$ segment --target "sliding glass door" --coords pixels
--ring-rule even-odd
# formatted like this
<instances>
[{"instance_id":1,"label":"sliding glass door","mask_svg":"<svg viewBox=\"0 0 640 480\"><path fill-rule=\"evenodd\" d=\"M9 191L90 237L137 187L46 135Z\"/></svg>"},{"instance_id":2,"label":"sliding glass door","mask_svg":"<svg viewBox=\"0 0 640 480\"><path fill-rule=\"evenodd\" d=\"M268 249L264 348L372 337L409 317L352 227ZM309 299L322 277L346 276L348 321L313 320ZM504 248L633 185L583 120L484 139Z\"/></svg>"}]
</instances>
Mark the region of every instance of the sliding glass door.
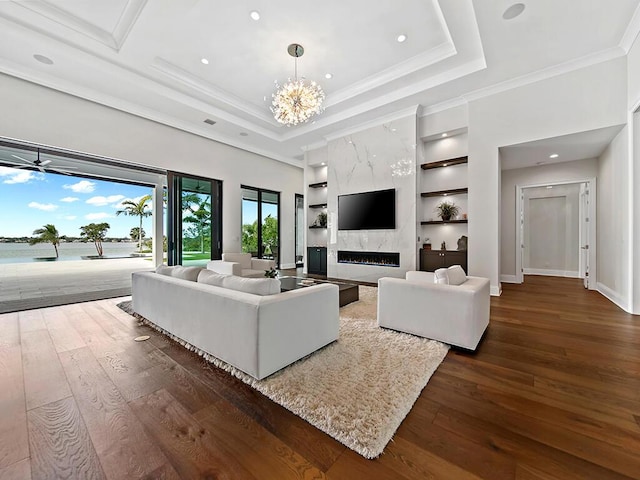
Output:
<instances>
[{"instance_id":1,"label":"sliding glass door","mask_svg":"<svg viewBox=\"0 0 640 480\"><path fill-rule=\"evenodd\" d=\"M242 186L242 237L241 244L243 252L249 252L255 257L275 260L277 266L279 266L280 251L279 210L279 193L252 187Z\"/></svg>"},{"instance_id":2,"label":"sliding glass door","mask_svg":"<svg viewBox=\"0 0 640 480\"><path fill-rule=\"evenodd\" d=\"M168 259L169 265L205 265L209 260L221 258L222 242L222 181L170 172L168 172Z\"/></svg>"}]
</instances>

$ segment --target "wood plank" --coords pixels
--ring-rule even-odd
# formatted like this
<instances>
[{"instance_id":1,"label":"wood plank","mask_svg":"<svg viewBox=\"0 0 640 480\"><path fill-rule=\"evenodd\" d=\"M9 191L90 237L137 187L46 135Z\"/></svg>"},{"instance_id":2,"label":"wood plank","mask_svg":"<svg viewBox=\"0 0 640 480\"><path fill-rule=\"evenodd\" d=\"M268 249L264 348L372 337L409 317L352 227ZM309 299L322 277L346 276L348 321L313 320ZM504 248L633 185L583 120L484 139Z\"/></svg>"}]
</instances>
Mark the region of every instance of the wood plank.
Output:
<instances>
[{"instance_id":1,"label":"wood plank","mask_svg":"<svg viewBox=\"0 0 640 480\"><path fill-rule=\"evenodd\" d=\"M70 396L71 392L54 346L47 330L21 331L22 358L27 411Z\"/></svg>"},{"instance_id":2,"label":"wood plank","mask_svg":"<svg viewBox=\"0 0 640 480\"><path fill-rule=\"evenodd\" d=\"M32 480L31 472L30 459L27 458L4 468L0 468L0 479L5 480Z\"/></svg>"},{"instance_id":3,"label":"wood plank","mask_svg":"<svg viewBox=\"0 0 640 480\"><path fill-rule=\"evenodd\" d=\"M158 391L129 403L149 433L156 440L178 474L185 478L244 479L248 480L256 478L233 456L225 449L225 445L213 436L210 430L198 423L188 411L165 390Z\"/></svg>"},{"instance_id":4,"label":"wood plank","mask_svg":"<svg viewBox=\"0 0 640 480\"><path fill-rule=\"evenodd\" d=\"M60 354L61 360L93 444L104 468L107 478L138 478L146 475L163 465L167 460L157 446L149 439L142 426L116 387L109 379L89 349L87 347Z\"/></svg>"},{"instance_id":5,"label":"wood plank","mask_svg":"<svg viewBox=\"0 0 640 480\"><path fill-rule=\"evenodd\" d=\"M230 455L235 456L256 478L277 480L311 478L318 479L326 478L322 472L294 450L248 416L225 400L220 400L203 409L194 416L203 427L207 428L218 441L225 445Z\"/></svg>"},{"instance_id":6,"label":"wood plank","mask_svg":"<svg viewBox=\"0 0 640 480\"><path fill-rule=\"evenodd\" d=\"M57 352L63 352L87 346L78 332L69 324L67 315L64 310L57 308L42 309L43 319L52 341Z\"/></svg>"},{"instance_id":7,"label":"wood plank","mask_svg":"<svg viewBox=\"0 0 640 480\"><path fill-rule=\"evenodd\" d=\"M33 480L46 479L74 479L101 480L106 479L92 443L75 402L73 398L69 397L29 411L28 415L32 476Z\"/></svg>"},{"instance_id":8,"label":"wood plank","mask_svg":"<svg viewBox=\"0 0 640 480\"><path fill-rule=\"evenodd\" d=\"M39 310L30 310L18 312L18 314L20 325L20 332L23 333L38 330L46 330L46 327L42 313L42 310L38 309Z\"/></svg>"},{"instance_id":9,"label":"wood plank","mask_svg":"<svg viewBox=\"0 0 640 480\"><path fill-rule=\"evenodd\" d=\"M0 389L1 393L0 398L0 471L29 457L26 409L25 404L25 396L21 349L19 339L19 324L18 313L0 315Z\"/></svg>"},{"instance_id":10,"label":"wood plank","mask_svg":"<svg viewBox=\"0 0 640 480\"><path fill-rule=\"evenodd\" d=\"M429 170L429 169L445 167L463 164L465 164L469 161L467 155L462 157L452 158L434 162L424 163L420 165L423 170Z\"/></svg>"}]
</instances>

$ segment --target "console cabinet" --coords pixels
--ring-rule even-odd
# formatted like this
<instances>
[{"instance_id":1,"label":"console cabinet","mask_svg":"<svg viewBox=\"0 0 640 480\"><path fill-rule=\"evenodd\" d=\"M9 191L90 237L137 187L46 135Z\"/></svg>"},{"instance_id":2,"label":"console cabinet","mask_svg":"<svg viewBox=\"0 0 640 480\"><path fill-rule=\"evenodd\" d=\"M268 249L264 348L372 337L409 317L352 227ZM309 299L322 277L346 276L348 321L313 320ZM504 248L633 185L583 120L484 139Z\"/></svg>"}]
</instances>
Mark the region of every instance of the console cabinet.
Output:
<instances>
[{"instance_id":1,"label":"console cabinet","mask_svg":"<svg viewBox=\"0 0 640 480\"><path fill-rule=\"evenodd\" d=\"M307 247L307 274L327 275L327 247Z\"/></svg>"},{"instance_id":2,"label":"console cabinet","mask_svg":"<svg viewBox=\"0 0 640 480\"><path fill-rule=\"evenodd\" d=\"M420 270L433 272L439 268L446 268L455 265L459 265L467 272L467 250L432 250L420 249Z\"/></svg>"}]
</instances>

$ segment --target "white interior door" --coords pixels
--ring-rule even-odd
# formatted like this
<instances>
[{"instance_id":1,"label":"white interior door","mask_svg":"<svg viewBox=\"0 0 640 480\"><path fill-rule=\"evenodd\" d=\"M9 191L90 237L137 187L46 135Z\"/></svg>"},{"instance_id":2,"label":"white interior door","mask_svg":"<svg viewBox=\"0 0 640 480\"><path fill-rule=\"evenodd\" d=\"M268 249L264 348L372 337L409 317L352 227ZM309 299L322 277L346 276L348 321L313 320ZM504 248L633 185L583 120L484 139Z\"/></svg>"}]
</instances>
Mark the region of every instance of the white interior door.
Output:
<instances>
[{"instance_id":1,"label":"white interior door","mask_svg":"<svg viewBox=\"0 0 640 480\"><path fill-rule=\"evenodd\" d=\"M589 288L589 280L590 282L589 271L590 244L589 239L589 214L590 210L589 205L589 190L587 182L580 185L580 196L579 211L580 225L579 230L580 240L580 275L583 279L585 288Z\"/></svg>"}]
</instances>

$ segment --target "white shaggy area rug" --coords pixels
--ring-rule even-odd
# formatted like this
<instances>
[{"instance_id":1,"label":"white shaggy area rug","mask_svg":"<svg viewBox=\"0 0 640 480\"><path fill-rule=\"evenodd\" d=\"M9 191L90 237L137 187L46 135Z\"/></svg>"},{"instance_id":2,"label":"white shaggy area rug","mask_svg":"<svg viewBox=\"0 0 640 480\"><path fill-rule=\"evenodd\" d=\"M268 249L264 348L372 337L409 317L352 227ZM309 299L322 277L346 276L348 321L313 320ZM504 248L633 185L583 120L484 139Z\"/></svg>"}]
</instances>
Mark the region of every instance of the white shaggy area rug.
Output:
<instances>
[{"instance_id":1,"label":"white shaggy area rug","mask_svg":"<svg viewBox=\"0 0 640 480\"><path fill-rule=\"evenodd\" d=\"M220 360L203 352L197 352L215 365L227 371L351 449L369 459L379 456L415 402L431 376L443 360L449 347L439 342L380 328L376 324L377 287L359 286L360 300L340 309L341 322L339 340L262 380L257 380ZM195 351L191 345L184 345Z\"/></svg>"}]
</instances>

